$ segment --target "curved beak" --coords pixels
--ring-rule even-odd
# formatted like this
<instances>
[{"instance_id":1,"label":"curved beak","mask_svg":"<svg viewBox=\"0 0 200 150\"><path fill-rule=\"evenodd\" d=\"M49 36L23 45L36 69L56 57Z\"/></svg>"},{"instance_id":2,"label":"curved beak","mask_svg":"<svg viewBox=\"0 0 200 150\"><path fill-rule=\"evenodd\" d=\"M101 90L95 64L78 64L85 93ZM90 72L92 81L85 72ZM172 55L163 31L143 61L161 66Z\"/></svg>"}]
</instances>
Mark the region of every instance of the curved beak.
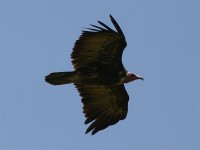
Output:
<instances>
[{"instance_id":1,"label":"curved beak","mask_svg":"<svg viewBox=\"0 0 200 150\"><path fill-rule=\"evenodd\" d=\"M137 75L137 79L143 80L144 82L144 78L140 76Z\"/></svg>"}]
</instances>

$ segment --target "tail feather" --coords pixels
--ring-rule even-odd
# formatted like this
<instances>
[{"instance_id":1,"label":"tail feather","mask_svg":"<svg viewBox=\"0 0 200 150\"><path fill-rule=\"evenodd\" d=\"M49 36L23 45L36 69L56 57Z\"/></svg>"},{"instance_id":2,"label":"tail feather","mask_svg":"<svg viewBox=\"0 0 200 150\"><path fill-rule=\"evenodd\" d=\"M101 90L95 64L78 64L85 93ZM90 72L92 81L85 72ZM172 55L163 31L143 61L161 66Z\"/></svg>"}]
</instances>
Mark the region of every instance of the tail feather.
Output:
<instances>
[{"instance_id":1,"label":"tail feather","mask_svg":"<svg viewBox=\"0 0 200 150\"><path fill-rule=\"evenodd\" d=\"M73 83L74 72L55 72L50 74L45 77L45 81L49 83L50 84L55 85L59 85Z\"/></svg>"}]
</instances>

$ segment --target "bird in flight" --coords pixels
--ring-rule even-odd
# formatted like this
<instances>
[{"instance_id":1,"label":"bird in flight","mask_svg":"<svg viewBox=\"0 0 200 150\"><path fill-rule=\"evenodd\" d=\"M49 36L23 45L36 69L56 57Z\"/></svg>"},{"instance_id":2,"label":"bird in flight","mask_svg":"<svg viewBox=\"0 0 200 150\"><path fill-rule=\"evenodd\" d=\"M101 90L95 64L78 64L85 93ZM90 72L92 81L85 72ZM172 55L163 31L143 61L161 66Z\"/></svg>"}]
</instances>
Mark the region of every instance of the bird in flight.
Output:
<instances>
[{"instance_id":1,"label":"bird in flight","mask_svg":"<svg viewBox=\"0 0 200 150\"><path fill-rule=\"evenodd\" d=\"M83 31L79 39L75 43L71 56L74 71L66 72L54 72L50 74L45 77L45 81L53 85L60 85L72 83L74 84L82 98L83 108L83 112L86 118L85 124L90 124L86 131L86 134L91 131L93 135L99 131L117 123L117 122L126 118L128 111L128 105L129 97L123 83L128 83L138 79L144 79L137 75L126 70L122 63L122 54L124 50L127 45L124 35L120 27L113 17L110 15L111 21L116 29L116 31L112 29L102 22L98 21L101 26L91 25L91 28L86 28L87 30Z\"/></svg>"}]
</instances>

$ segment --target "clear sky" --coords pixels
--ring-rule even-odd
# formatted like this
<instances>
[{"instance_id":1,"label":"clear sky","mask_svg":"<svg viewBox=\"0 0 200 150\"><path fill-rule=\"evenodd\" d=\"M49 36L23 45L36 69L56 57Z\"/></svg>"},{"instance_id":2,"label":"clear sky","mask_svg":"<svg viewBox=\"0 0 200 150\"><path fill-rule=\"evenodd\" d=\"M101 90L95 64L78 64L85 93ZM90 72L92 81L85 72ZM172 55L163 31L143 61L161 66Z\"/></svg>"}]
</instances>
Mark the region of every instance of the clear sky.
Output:
<instances>
[{"instance_id":1,"label":"clear sky","mask_svg":"<svg viewBox=\"0 0 200 150\"><path fill-rule=\"evenodd\" d=\"M200 2L196 0L106 0L99 1L81 0L0 0L0 150L7 150L195 150L200 149L200 55L200 48L199 44L200 38ZM125 120L100 132L93 136L89 134L84 134L87 127L84 123L85 118L82 112L81 98L73 85L51 86L44 81L44 77L51 72L72 70L70 55L75 41L81 33L82 29L90 24L96 24L99 19L113 28L108 14L113 15L123 30L128 44L123 56L123 63L128 70L144 77L145 81L136 81L125 86L130 97L128 115Z\"/></svg>"}]
</instances>

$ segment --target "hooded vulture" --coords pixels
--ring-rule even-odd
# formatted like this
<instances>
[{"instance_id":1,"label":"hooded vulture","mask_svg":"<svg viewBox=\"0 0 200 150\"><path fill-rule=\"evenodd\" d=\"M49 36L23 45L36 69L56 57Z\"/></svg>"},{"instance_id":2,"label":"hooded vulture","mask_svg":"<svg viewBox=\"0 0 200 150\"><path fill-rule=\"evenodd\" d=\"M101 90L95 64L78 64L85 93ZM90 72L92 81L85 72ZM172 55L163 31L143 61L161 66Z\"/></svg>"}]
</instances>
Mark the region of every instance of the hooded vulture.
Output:
<instances>
[{"instance_id":1,"label":"hooded vulture","mask_svg":"<svg viewBox=\"0 0 200 150\"><path fill-rule=\"evenodd\" d=\"M86 131L86 133L91 131L93 135L99 131L104 129L111 125L115 124L120 120L122 120L126 118L128 110L128 105L129 97L123 83L128 83L135 80L144 78L127 71L124 67L122 63L122 55L123 51L127 44L123 33L120 27L113 17L110 15L111 22L112 22L116 30L116 31L112 29L105 24L99 21L97 22L102 26L91 25L91 28L86 28L87 30L83 31L79 39L75 43L71 56L74 69L74 71L68 72L55 72L50 74L45 77L45 81L53 85L59 85L73 83L82 97L83 108L83 112L86 118L85 124L90 124Z\"/></svg>"}]
</instances>

